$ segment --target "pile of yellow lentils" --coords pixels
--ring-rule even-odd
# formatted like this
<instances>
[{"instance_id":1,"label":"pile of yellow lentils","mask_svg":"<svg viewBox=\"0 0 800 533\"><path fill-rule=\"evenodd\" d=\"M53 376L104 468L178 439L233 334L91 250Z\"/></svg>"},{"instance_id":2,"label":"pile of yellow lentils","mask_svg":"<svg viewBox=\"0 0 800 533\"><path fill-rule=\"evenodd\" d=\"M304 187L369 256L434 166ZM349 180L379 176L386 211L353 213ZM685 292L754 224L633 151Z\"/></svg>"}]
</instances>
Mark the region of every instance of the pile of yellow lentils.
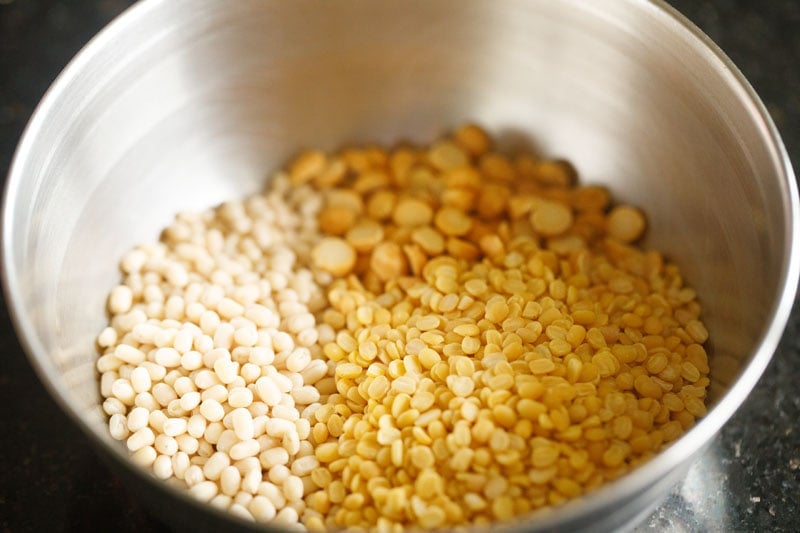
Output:
<instances>
[{"instance_id":1,"label":"pile of yellow lentils","mask_svg":"<svg viewBox=\"0 0 800 533\"><path fill-rule=\"evenodd\" d=\"M255 233L268 211L225 205L193 219L197 231L168 229L157 254L177 260L154 268L166 310L171 295L182 300L186 310L169 317L146 300L146 287L116 290L109 305L115 318L98 340L105 350L104 391L112 432L161 477L181 478L196 496L246 518L316 531L345 527L379 531L439 528L507 521L534 510L563 503L620 476L654 455L704 415L709 368L704 344L708 336L693 289L685 286L678 268L657 253L634 246L646 230L645 215L635 207L612 204L606 188L578 185L568 163L523 154L511 158L494 151L489 135L470 124L427 147L347 149L333 156L314 149L303 153L276 180L272 191L305 216L275 227L290 232L281 250L287 271L258 293L242 290L236 274L227 278L210 267L203 273L184 245L206 246L209 233L222 233L214 261L229 251L255 285L271 275L272 240ZM132 333L142 324L188 332L184 347L170 348L177 340L146 343ZM139 421L129 428L139 398L162 381L174 392L159 391ZM157 446L159 436L177 439L194 423L196 428L188 445ZM125 388L138 364L148 386ZM129 363L127 341L142 356ZM200 310L187 295L195 284ZM204 295L221 285L217 300ZM139 308L141 320L127 318ZM129 440L149 427L132 446ZM175 263L187 272L174 275Z\"/></svg>"}]
</instances>

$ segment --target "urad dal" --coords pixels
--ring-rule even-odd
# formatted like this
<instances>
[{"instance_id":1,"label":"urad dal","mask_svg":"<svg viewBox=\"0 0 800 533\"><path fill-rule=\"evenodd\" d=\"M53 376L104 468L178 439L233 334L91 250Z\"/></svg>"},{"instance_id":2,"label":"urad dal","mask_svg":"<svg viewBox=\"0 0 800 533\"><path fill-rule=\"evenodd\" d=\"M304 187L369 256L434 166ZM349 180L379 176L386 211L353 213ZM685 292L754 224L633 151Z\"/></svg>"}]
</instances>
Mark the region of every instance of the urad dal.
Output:
<instances>
[{"instance_id":1,"label":"urad dal","mask_svg":"<svg viewBox=\"0 0 800 533\"><path fill-rule=\"evenodd\" d=\"M468 125L426 147L354 148L332 155L309 149L273 178L266 193L200 213L181 213L156 244L137 247L122 259L123 282L109 294L110 325L98 335L100 384L112 437L125 441L136 462L151 468L158 478L178 478L194 496L247 519L310 530L350 527L381 531L493 523L574 498L620 476L653 456L704 415L709 369L704 344L708 337L693 290L685 285L679 269L657 253L634 246L646 230L645 214L630 205L612 205L608 191L598 186L578 186L569 164L525 154L509 157L493 151L493 140L478 126Z\"/></svg>"}]
</instances>

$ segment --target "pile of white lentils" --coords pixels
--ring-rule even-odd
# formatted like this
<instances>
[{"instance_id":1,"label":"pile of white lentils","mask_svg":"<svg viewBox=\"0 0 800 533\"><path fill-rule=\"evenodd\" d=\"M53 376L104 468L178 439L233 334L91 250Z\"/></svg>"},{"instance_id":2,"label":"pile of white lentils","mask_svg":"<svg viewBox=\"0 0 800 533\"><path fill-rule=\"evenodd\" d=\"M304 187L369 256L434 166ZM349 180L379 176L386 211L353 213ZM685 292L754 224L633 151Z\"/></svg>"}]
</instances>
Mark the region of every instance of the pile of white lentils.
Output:
<instances>
[{"instance_id":1,"label":"pile of white lentils","mask_svg":"<svg viewBox=\"0 0 800 533\"><path fill-rule=\"evenodd\" d=\"M178 479L194 497L243 518L299 530L352 529L386 531L502 522L574 498L622 475L655 454L704 415L709 368L703 344L708 337L693 290L685 286L679 270L658 253L633 246L645 230L645 216L635 207L611 204L607 189L577 185L570 165L525 154L509 157L495 152L488 134L469 124L426 147L354 148L332 155L309 149L271 178L267 192L198 213L180 213L156 243L139 246L121 258L122 281L109 295L110 324L98 335L100 385L112 437L125 442L134 460L162 479Z\"/></svg>"}]
</instances>

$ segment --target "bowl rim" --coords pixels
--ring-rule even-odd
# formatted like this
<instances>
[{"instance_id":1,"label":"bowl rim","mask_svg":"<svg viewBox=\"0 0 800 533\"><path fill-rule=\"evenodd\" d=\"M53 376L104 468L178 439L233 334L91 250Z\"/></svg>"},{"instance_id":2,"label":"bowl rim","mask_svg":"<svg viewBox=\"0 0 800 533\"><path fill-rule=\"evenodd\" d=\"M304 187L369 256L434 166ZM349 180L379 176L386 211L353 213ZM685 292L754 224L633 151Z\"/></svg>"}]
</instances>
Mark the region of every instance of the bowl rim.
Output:
<instances>
[{"instance_id":1,"label":"bowl rim","mask_svg":"<svg viewBox=\"0 0 800 533\"><path fill-rule=\"evenodd\" d=\"M541 515L533 514L520 517L519 525L536 529L553 529L564 521L577 520L599 511L625 496L635 494L687 461L703 449L740 406L757 383L770 361L779 343L792 309L800 275L800 206L795 178L790 159L776 127L765 106L747 79L716 43L686 17L664 0L623 0L634 9L646 10L663 25L672 27L696 53L704 55L718 70L757 124L784 192L782 209L790 216L785 222L783 249L787 255L776 290L781 293L771 312L772 317L758 341L751 359L734 384L696 425L663 451L625 475L592 492ZM141 0L126 9L85 44L60 73L46 91L25 127L12 159L2 197L2 284L11 321L23 350L43 385L61 409L103 454L112 456L131 474L194 507L245 527L252 527L251 523L190 497L188 492L156 479L149 471L132 463L126 450L100 435L83 419L80 412L68 401L69 393L61 382L60 374L48 359L31 320L24 313L24 297L17 282L19 275L13 261L15 236L13 219L19 186L24 179L27 162L41 132L62 94L103 49L124 33L131 31L150 13L162 7L170 0ZM258 524L260 529L270 529L269 525ZM578 0L567 0L568 4L578 4Z\"/></svg>"}]
</instances>

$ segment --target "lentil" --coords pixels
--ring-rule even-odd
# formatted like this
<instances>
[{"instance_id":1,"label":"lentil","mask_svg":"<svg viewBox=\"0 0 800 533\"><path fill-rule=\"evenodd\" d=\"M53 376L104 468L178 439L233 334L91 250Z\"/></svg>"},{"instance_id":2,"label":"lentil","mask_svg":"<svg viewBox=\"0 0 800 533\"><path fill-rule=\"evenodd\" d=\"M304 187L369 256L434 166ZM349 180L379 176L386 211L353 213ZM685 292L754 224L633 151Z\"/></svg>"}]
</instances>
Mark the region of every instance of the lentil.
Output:
<instances>
[{"instance_id":1,"label":"lentil","mask_svg":"<svg viewBox=\"0 0 800 533\"><path fill-rule=\"evenodd\" d=\"M333 371L326 366L305 376L317 339L316 314L325 305L325 296L308 269L312 265L340 275L352 268L356 254L354 246L364 247L369 233L355 231L356 246L342 240L319 240L315 215L323 205L322 196L305 183L324 172L326 158L321 152L308 152L292 167L291 176L277 174L270 191L239 203L226 203L201 215L181 213L157 245L137 247L122 259L123 283L113 289L107 301L112 323L97 338L106 362L110 356L132 368L123 376L114 365L97 364L103 375L104 409L112 415L109 423L112 437L126 441L138 464L151 465L157 477L182 479L195 497L230 509L233 513L263 521L273 521L289 502L252 498L262 480L262 468L291 467L297 460L305 470L300 449L310 449L309 430L301 437L302 423L282 425L263 416L270 409L298 412L321 398L311 385ZM292 476L283 488L292 503L302 498L302 480ZM168 319L151 304L164 302L167 294ZM232 283L248 277L252 282L263 278L262 286ZM138 278L151 279L142 291L134 290ZM284 512L283 523L298 522L300 517ZM285 318L274 315L282 306L287 309Z\"/></svg>"},{"instance_id":2,"label":"lentil","mask_svg":"<svg viewBox=\"0 0 800 533\"><path fill-rule=\"evenodd\" d=\"M330 344L322 348L334 366L338 395L329 396L323 404L333 409L347 406L352 413L337 436L320 431L317 445L325 486L308 494L309 501L328 501L321 518L327 527L378 528L378 523L406 527L444 527L508 519L521 511L564 501L622 473L658 451L665 438L676 439L682 424L702 415L702 400L688 393L670 396L664 416L655 419L644 403L660 400L667 389L704 379L708 369L705 354L695 347L670 376L664 374L670 363L644 341L651 334L697 347L708 338L692 294L683 291L677 306L633 312L657 294L666 299L669 285L683 283L675 267L654 269L647 265L665 263L655 251L647 254L627 245L641 237L646 225L640 210L622 205L605 214L610 197L603 188L571 189L574 173L565 162L522 159L518 168L501 154L488 152L492 142L480 129L470 125L428 150L429 168L412 183L421 190L442 191L439 201L424 194L402 200L392 219L383 214L372 219L383 225L385 253L356 269L359 279L335 279L328 287L329 303L344 319L338 324L347 337L360 340L340 353ZM370 491L357 465L376 461L388 492ZM371 308L370 320L360 320L347 301ZM383 193L386 198L405 198L407 181ZM522 195L515 179L517 172L534 180ZM468 479L473 481L440 488L441 480ZM526 215L520 224L509 226L506 221ZM406 244L409 240L418 247L411 254ZM481 191L473 197L458 191ZM609 401L614 411L599 408ZM523 481L517 473L531 471Z\"/></svg>"},{"instance_id":3,"label":"lentil","mask_svg":"<svg viewBox=\"0 0 800 533\"><path fill-rule=\"evenodd\" d=\"M492 140L481 128L470 124L425 149L349 149L336 156L309 149L274 177L268 192L197 214L180 213L156 245L140 246L125 255L120 264L124 280L108 294L109 325L99 334L101 388L112 437L125 441L136 463L152 468L157 478L179 478L194 496L247 519L312 530L347 527L375 530L450 527L499 521L582 494L642 463L704 416L709 367L704 345L708 338L694 290L684 286L679 270L658 254L632 247L647 229L643 212L629 205L609 206L609 192L599 187L573 187L574 171L565 163L524 154L513 159L492 151Z\"/></svg>"}]
</instances>

